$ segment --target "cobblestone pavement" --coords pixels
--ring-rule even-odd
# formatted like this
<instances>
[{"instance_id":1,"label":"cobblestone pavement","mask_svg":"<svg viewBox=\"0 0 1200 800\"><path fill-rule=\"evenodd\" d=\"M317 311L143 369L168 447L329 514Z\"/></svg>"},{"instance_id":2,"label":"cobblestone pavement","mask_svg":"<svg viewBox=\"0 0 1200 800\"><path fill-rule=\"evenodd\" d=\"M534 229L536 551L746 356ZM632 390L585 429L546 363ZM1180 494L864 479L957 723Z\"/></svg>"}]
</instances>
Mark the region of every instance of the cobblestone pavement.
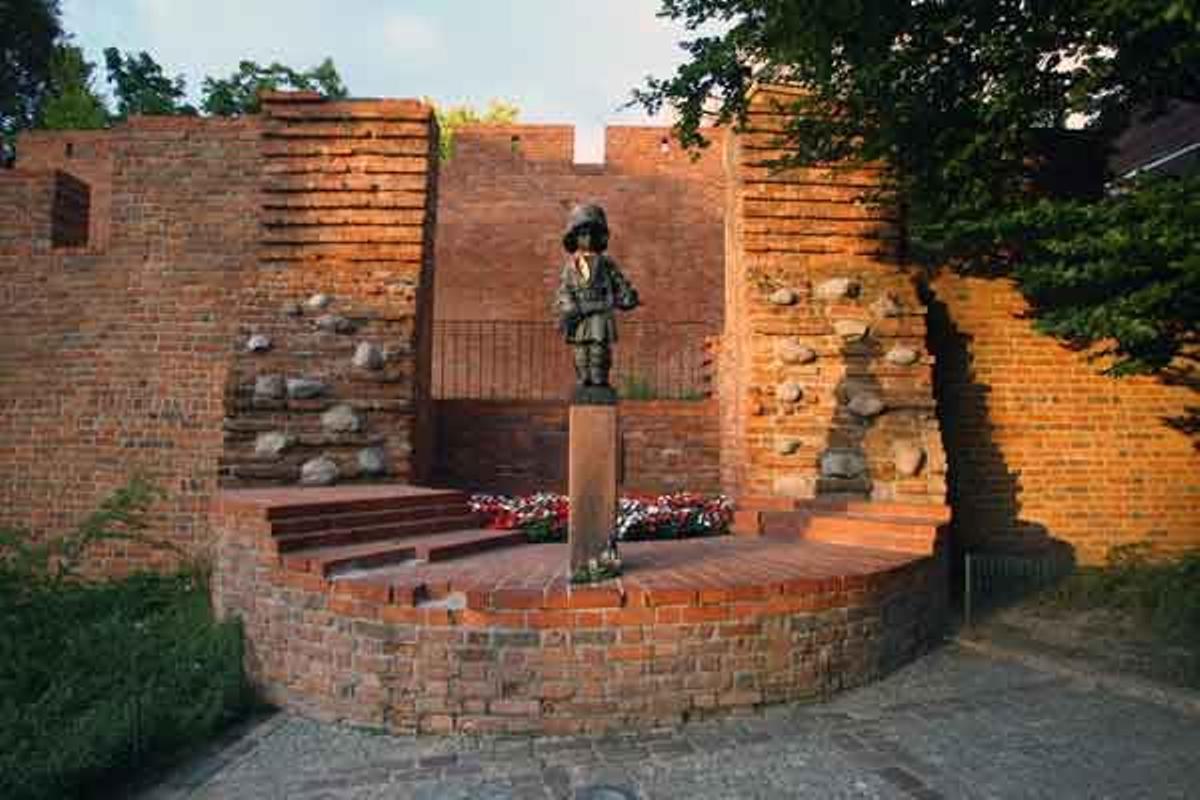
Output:
<instances>
[{"instance_id":1,"label":"cobblestone pavement","mask_svg":"<svg viewBox=\"0 0 1200 800\"><path fill-rule=\"evenodd\" d=\"M973 653L951 644L876 684L819 705L790 705L661 732L605 738L438 738L391 737L279 713L229 746L181 769L140 800L211 800L234 798L315 800L563 798L597 800L629 798L738 798L1200 798L1200 718Z\"/></svg>"}]
</instances>

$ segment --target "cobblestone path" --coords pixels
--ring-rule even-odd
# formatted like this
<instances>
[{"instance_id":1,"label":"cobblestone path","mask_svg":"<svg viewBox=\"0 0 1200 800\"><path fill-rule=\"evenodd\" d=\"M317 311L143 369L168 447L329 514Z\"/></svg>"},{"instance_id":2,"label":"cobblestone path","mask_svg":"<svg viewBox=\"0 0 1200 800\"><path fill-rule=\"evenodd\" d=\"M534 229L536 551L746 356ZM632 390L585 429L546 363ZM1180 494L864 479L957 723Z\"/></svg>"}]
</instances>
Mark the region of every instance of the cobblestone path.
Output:
<instances>
[{"instance_id":1,"label":"cobblestone path","mask_svg":"<svg viewBox=\"0 0 1200 800\"><path fill-rule=\"evenodd\" d=\"M419 738L386 736L280 714L260 724L224 750L185 766L140 800L213 800L229 798L317 800L562 798L598 800L629 798L680 798L688 800L782 798L1200 798L1200 718L1084 686L1073 681L947 646L879 683L820 705L792 705L656 733L600 738Z\"/></svg>"}]
</instances>

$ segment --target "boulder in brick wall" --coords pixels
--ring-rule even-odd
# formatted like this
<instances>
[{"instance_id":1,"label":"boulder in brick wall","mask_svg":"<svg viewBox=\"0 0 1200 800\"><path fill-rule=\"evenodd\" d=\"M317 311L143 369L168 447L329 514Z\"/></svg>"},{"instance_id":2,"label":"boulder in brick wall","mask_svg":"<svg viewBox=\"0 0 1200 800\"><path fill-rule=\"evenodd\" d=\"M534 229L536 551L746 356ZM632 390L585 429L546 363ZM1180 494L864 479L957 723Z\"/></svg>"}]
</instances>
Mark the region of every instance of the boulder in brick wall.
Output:
<instances>
[{"instance_id":1,"label":"boulder in brick wall","mask_svg":"<svg viewBox=\"0 0 1200 800\"><path fill-rule=\"evenodd\" d=\"M303 308L299 303L293 302L285 303L281 310L285 316L294 317L300 317L303 313Z\"/></svg>"},{"instance_id":2,"label":"boulder in brick wall","mask_svg":"<svg viewBox=\"0 0 1200 800\"><path fill-rule=\"evenodd\" d=\"M781 402L790 403L798 402L803 396L803 390L801 386L794 382L785 382L776 387L776 396Z\"/></svg>"},{"instance_id":3,"label":"boulder in brick wall","mask_svg":"<svg viewBox=\"0 0 1200 800\"><path fill-rule=\"evenodd\" d=\"M853 413L859 417L868 418L874 417L882 413L886 409L886 403L876 394L865 392L853 394L846 406Z\"/></svg>"},{"instance_id":4,"label":"boulder in brick wall","mask_svg":"<svg viewBox=\"0 0 1200 800\"><path fill-rule=\"evenodd\" d=\"M328 391L328 385L320 380L308 378L288 378L286 384L287 396L292 399L310 399L320 397Z\"/></svg>"},{"instance_id":5,"label":"boulder in brick wall","mask_svg":"<svg viewBox=\"0 0 1200 800\"><path fill-rule=\"evenodd\" d=\"M288 434L277 431L272 431L258 434L255 441L255 455L261 457L275 459L279 458L284 451L295 444L295 438Z\"/></svg>"},{"instance_id":6,"label":"boulder in brick wall","mask_svg":"<svg viewBox=\"0 0 1200 800\"><path fill-rule=\"evenodd\" d=\"M783 306L787 306L794 305L798 299L798 295L794 290L786 288L780 288L771 293L768 298L769 302L774 305Z\"/></svg>"},{"instance_id":7,"label":"boulder in brick wall","mask_svg":"<svg viewBox=\"0 0 1200 800\"><path fill-rule=\"evenodd\" d=\"M811 363L817 359L817 353L811 348L794 338L785 338L776 345L776 354L782 363L791 365Z\"/></svg>"},{"instance_id":8,"label":"boulder in brick wall","mask_svg":"<svg viewBox=\"0 0 1200 800\"><path fill-rule=\"evenodd\" d=\"M900 315L904 311L903 306L897 297L890 292L885 292L873 303L871 304L871 308L874 314L879 317L895 317Z\"/></svg>"},{"instance_id":9,"label":"boulder in brick wall","mask_svg":"<svg viewBox=\"0 0 1200 800\"><path fill-rule=\"evenodd\" d=\"M799 439L792 437L780 437L775 440L775 452L780 455L790 455L796 453L801 447L802 443Z\"/></svg>"},{"instance_id":10,"label":"boulder in brick wall","mask_svg":"<svg viewBox=\"0 0 1200 800\"><path fill-rule=\"evenodd\" d=\"M357 328L354 322L343 316L335 314L323 314L314 321L314 324L318 330L332 333L343 334L353 333Z\"/></svg>"},{"instance_id":11,"label":"boulder in brick wall","mask_svg":"<svg viewBox=\"0 0 1200 800\"><path fill-rule=\"evenodd\" d=\"M365 369L373 370L377 370L382 368L384 364L384 355L382 349L376 344L369 342L360 342L357 346L353 358L353 362L354 366Z\"/></svg>"},{"instance_id":12,"label":"boulder in brick wall","mask_svg":"<svg viewBox=\"0 0 1200 800\"><path fill-rule=\"evenodd\" d=\"M261 334L255 334L248 339L246 346L247 351L253 353L260 353L269 351L272 346L272 342L269 336Z\"/></svg>"},{"instance_id":13,"label":"boulder in brick wall","mask_svg":"<svg viewBox=\"0 0 1200 800\"><path fill-rule=\"evenodd\" d=\"M260 375L255 378L254 393L254 398L257 402L282 400L287 395L288 387L283 376L279 375Z\"/></svg>"},{"instance_id":14,"label":"boulder in brick wall","mask_svg":"<svg viewBox=\"0 0 1200 800\"><path fill-rule=\"evenodd\" d=\"M304 485L316 486L333 485L339 477L339 470L336 463L328 457L322 456L305 462L301 469L300 483Z\"/></svg>"},{"instance_id":15,"label":"boulder in brick wall","mask_svg":"<svg viewBox=\"0 0 1200 800\"><path fill-rule=\"evenodd\" d=\"M357 461L360 472L365 475L370 476L385 475L389 470L389 465L386 453L382 447L368 447L359 451L357 455Z\"/></svg>"},{"instance_id":16,"label":"boulder in brick wall","mask_svg":"<svg viewBox=\"0 0 1200 800\"><path fill-rule=\"evenodd\" d=\"M353 407L343 403L335 406L322 414L321 419L322 428L328 433L348 433L357 432L362 429L362 420Z\"/></svg>"},{"instance_id":17,"label":"boulder in brick wall","mask_svg":"<svg viewBox=\"0 0 1200 800\"><path fill-rule=\"evenodd\" d=\"M824 301L834 301L846 298L853 298L858 296L861 290L861 284L856 280L846 277L837 277L822 282L815 287L814 294L816 299Z\"/></svg>"},{"instance_id":18,"label":"boulder in brick wall","mask_svg":"<svg viewBox=\"0 0 1200 800\"><path fill-rule=\"evenodd\" d=\"M903 477L912 477L917 475L925 463L926 455L924 450L917 445L910 442L898 442L893 444L893 459L898 474Z\"/></svg>"},{"instance_id":19,"label":"boulder in brick wall","mask_svg":"<svg viewBox=\"0 0 1200 800\"><path fill-rule=\"evenodd\" d=\"M833 325L835 333L843 340L849 342L854 342L862 340L867 334L869 330L869 326L864 320L846 319L834 321Z\"/></svg>"},{"instance_id":20,"label":"boulder in brick wall","mask_svg":"<svg viewBox=\"0 0 1200 800\"><path fill-rule=\"evenodd\" d=\"M820 468L822 477L829 478L851 479L860 477L866 472L867 466L866 460L862 453L852 450L839 449L826 451L820 458Z\"/></svg>"},{"instance_id":21,"label":"boulder in brick wall","mask_svg":"<svg viewBox=\"0 0 1200 800\"><path fill-rule=\"evenodd\" d=\"M899 366L908 366L916 363L920 357L920 353L913 348L901 345L897 345L889 350L884 358L890 363Z\"/></svg>"},{"instance_id":22,"label":"boulder in brick wall","mask_svg":"<svg viewBox=\"0 0 1200 800\"><path fill-rule=\"evenodd\" d=\"M305 303L305 307L311 311L321 311L328 307L332 302L332 297L323 293L317 293L310 296Z\"/></svg>"}]
</instances>

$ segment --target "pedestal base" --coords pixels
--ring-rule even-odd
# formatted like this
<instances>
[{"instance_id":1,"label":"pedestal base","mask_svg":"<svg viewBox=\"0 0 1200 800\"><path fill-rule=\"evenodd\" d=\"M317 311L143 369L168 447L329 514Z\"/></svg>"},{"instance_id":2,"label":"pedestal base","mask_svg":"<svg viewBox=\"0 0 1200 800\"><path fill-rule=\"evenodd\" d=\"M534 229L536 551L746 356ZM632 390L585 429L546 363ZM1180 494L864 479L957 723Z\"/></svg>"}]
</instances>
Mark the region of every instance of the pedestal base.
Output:
<instances>
[{"instance_id":1,"label":"pedestal base","mask_svg":"<svg viewBox=\"0 0 1200 800\"><path fill-rule=\"evenodd\" d=\"M599 559L615 529L617 504L618 454L618 418L616 405L571 405L569 419L569 485L570 511L569 515L570 573L574 573L592 559Z\"/></svg>"}]
</instances>

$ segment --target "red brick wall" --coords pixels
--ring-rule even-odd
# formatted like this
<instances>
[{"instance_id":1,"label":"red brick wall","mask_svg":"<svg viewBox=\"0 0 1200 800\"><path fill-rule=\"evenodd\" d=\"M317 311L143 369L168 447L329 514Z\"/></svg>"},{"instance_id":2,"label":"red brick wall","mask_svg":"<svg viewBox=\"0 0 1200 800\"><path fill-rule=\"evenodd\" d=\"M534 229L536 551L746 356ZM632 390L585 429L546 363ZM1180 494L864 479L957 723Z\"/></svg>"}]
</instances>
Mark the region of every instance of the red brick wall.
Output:
<instances>
[{"instance_id":1,"label":"red brick wall","mask_svg":"<svg viewBox=\"0 0 1200 800\"><path fill-rule=\"evenodd\" d=\"M338 464L338 482L394 480L417 482L423 474L431 443L420 438L428 410L430 349L433 211L436 205L436 134L430 108L416 101L388 100L325 102L303 93L273 95L264 105L262 120L262 232L255 244L259 271L238 312L240 337L230 389L222 483L231 486L297 482L304 462L324 456ZM319 398L256 398L255 383L266 375L289 380L304 378L322 381L328 389ZM322 424L322 415L339 405L350 406L361 422L358 431L329 431ZM275 458L256 454L256 438L272 432L292 436L295 442ZM358 457L366 448L381 448L388 466L386 474L364 474ZM380 348L384 362L376 370L353 365L356 348L364 343ZM350 327L343 331L321 330L318 320L331 314L344 318ZM248 352L246 346L252 335L268 336L272 345L264 352ZM321 293L331 301L325 309L308 309L305 302Z\"/></svg>"},{"instance_id":2,"label":"red brick wall","mask_svg":"<svg viewBox=\"0 0 1200 800\"><path fill-rule=\"evenodd\" d=\"M439 320L552 320L551 303L565 254L560 243L567 214L576 202L597 202L605 208L612 231L610 252L638 289L643 306L631 314L620 314L620 321L705 323L707 334L719 333L723 319L723 171L720 154L721 135L698 162L682 151L662 127L611 127L606 130L606 162L602 165L574 165L572 126L478 126L457 131L454 157L443 165L439 189L438 268L435 316ZM631 363L646 364L662 357L653 342L634 339L624 342L621 357ZM459 354L459 368L472 374L494 368L476 353ZM514 373L520 362L508 357L495 372L501 375Z\"/></svg>"},{"instance_id":3,"label":"red brick wall","mask_svg":"<svg viewBox=\"0 0 1200 800\"><path fill-rule=\"evenodd\" d=\"M726 271L727 315L720 373L724 489L749 504L756 497L810 498L822 493L854 493L880 500L941 504L944 498L944 461L932 396L931 360L925 352L925 313L914 284L899 260L898 210L865 199L880 183L877 168L798 169L778 173L764 164L783 155L777 140L786 118L776 103L788 101L790 89L766 86L753 96L746 133L730 140L727 164L730 172ZM866 460L865 472L851 478L822 474L821 460L835 451ZM893 449L899 443L921 449L924 464L913 477L900 474ZM849 279L859 290L851 296L822 299L822 285L833 279ZM881 413L865 416L852 412L857 396L878 398L886 404ZM887 358L897 348L908 348L916 361L899 366ZM855 339L838 330L840 325L863 324L867 334ZM810 350L805 360L784 356L801 348Z\"/></svg>"},{"instance_id":4,"label":"red brick wall","mask_svg":"<svg viewBox=\"0 0 1200 800\"><path fill-rule=\"evenodd\" d=\"M106 130L83 131L31 131L20 134L17 146L17 168L23 171L33 171L57 169L72 175L87 184L90 196L89 241L94 248L103 249L107 247L111 214L114 134Z\"/></svg>"},{"instance_id":5,"label":"red brick wall","mask_svg":"<svg viewBox=\"0 0 1200 800\"><path fill-rule=\"evenodd\" d=\"M561 402L500 402L449 400L437 402L437 463L435 468L438 484L471 490L503 493L566 492L568 425L568 406ZM632 491L660 493L682 490L710 493L719 491L719 430L715 400L697 402L679 401L624 401L620 406L623 488Z\"/></svg>"},{"instance_id":6,"label":"red brick wall","mask_svg":"<svg viewBox=\"0 0 1200 800\"><path fill-rule=\"evenodd\" d=\"M938 407L949 463L949 484L958 544L970 547L1026 549L1055 545L1069 547L1080 562L1101 562L1111 546L1149 540L1168 552L1200 546L1200 450L1195 439L1171 424L1196 413L1196 395L1192 388L1145 377L1114 379L1098 374L1103 366L1033 330L1021 316L1028 308L1010 283L943 274L932 282L931 344L938 357Z\"/></svg>"},{"instance_id":7,"label":"red brick wall","mask_svg":"<svg viewBox=\"0 0 1200 800\"><path fill-rule=\"evenodd\" d=\"M81 137L101 156L98 176L111 169L111 235L94 237L88 248L51 247L53 180L20 167L0 174L0 199L24 196L24 209L5 219L0 244L0 281L4 286L0 323L0 460L0 524L26 525L40 532L60 532L78 523L105 496L140 471L168 494L154 512L154 533L186 546L207 540L206 508L215 486L224 415L224 391L235 324L228 307L253 267L259 165L252 123L202 120L137 118L112 132ZM95 552L92 566L99 571L121 571L132 566L160 563L165 556L135 546L115 545ZM102 188L93 194L93 232L104 205ZM20 152L31 152L24 137Z\"/></svg>"}]
</instances>

